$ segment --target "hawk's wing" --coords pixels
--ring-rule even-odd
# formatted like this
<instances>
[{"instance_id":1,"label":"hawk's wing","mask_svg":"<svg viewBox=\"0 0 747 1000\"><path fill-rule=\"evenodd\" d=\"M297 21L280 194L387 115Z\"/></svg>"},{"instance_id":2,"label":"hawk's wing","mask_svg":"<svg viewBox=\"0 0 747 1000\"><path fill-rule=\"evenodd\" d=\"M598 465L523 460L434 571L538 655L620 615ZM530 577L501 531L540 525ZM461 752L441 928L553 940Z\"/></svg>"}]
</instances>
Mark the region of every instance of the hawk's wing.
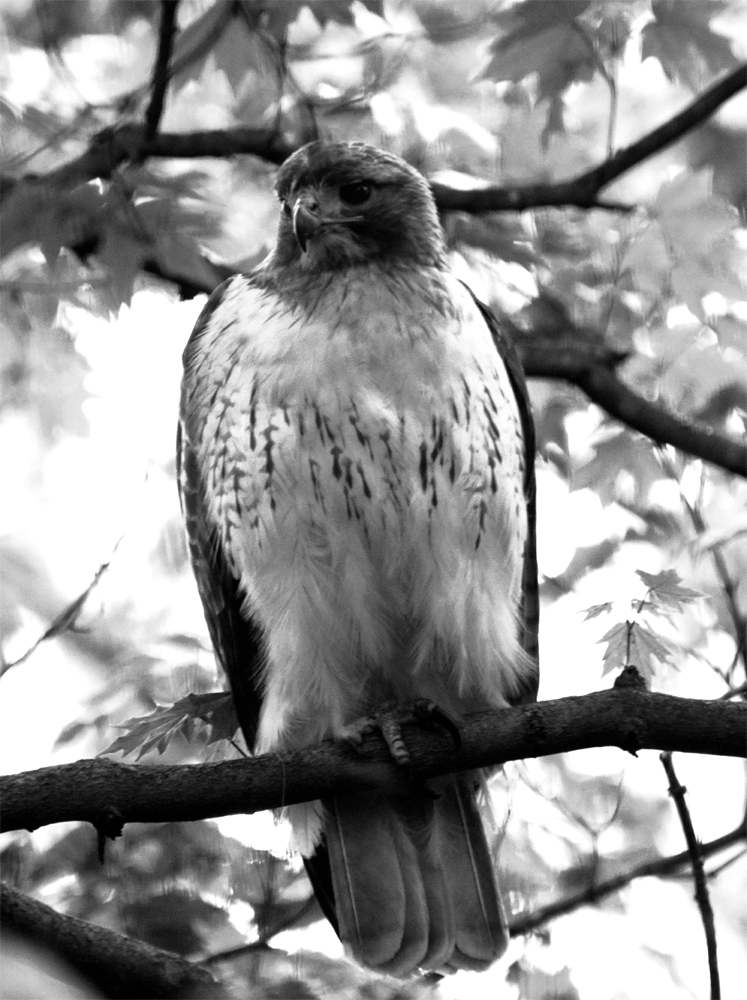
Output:
<instances>
[{"instance_id":1,"label":"hawk's wing","mask_svg":"<svg viewBox=\"0 0 747 1000\"><path fill-rule=\"evenodd\" d=\"M203 486L194 454L180 420L177 431L177 469L180 497L187 530L190 556L215 654L229 681L237 716L249 750L253 752L262 700L258 671L264 655L262 632L247 611L240 590L239 583L226 560L217 531L209 524ZM329 857L325 846L320 844L312 857L302 859L321 909L336 931L338 926L334 902Z\"/></svg>"},{"instance_id":2,"label":"hawk's wing","mask_svg":"<svg viewBox=\"0 0 747 1000\"><path fill-rule=\"evenodd\" d=\"M525 449L524 493L527 507L527 538L524 555L521 607L520 638L522 647L531 658L536 668L522 678L522 691L514 700L517 704L536 701L539 679L539 654L538 639L539 617L539 603L536 534L535 432L525 374L516 348L505 330L491 310L482 303L468 287L479 308L489 329L497 350L506 368L514 393L520 415Z\"/></svg>"},{"instance_id":3,"label":"hawk's wing","mask_svg":"<svg viewBox=\"0 0 747 1000\"><path fill-rule=\"evenodd\" d=\"M181 504L187 532L190 557L215 654L229 681L239 722L250 753L254 748L262 699L259 677L264 647L261 629L248 612L238 581L223 550L218 531L209 518L205 487L187 429L189 416L182 411L177 431L177 476ZM210 317L221 304L223 285L211 295L198 320L184 354L200 335Z\"/></svg>"}]
</instances>

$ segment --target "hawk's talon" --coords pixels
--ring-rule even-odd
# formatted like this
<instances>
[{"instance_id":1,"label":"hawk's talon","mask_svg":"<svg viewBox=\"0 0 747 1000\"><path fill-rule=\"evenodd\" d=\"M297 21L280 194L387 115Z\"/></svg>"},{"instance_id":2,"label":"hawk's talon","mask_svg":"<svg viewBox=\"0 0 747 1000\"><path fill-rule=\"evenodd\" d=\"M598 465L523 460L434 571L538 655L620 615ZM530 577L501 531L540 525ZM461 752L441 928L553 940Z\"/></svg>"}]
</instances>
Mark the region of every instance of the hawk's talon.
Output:
<instances>
[{"instance_id":1,"label":"hawk's talon","mask_svg":"<svg viewBox=\"0 0 747 1000\"><path fill-rule=\"evenodd\" d=\"M433 728L441 728L449 734L456 750L461 747L461 738L458 725L451 716L429 699L418 699L406 706L398 706L393 702L387 702L369 715L360 718L345 726L338 737L359 752L366 736L375 730L379 731L386 744L392 759L398 767L408 767L411 760L402 732L402 724L408 722Z\"/></svg>"},{"instance_id":2,"label":"hawk's talon","mask_svg":"<svg viewBox=\"0 0 747 1000\"><path fill-rule=\"evenodd\" d=\"M413 706L413 713L416 720L434 727L439 727L446 730L451 737L456 750L461 749L461 735L458 724L450 715L429 699L418 699Z\"/></svg>"}]
</instances>

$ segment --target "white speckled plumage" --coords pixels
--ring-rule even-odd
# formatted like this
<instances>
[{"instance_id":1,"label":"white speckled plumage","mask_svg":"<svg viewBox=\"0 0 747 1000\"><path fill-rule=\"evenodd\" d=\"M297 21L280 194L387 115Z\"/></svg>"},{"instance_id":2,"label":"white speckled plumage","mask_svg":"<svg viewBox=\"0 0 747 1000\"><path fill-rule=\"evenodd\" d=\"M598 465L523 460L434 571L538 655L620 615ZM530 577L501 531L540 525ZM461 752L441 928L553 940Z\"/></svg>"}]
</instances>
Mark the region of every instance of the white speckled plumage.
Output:
<instances>
[{"instance_id":1,"label":"white speckled plumage","mask_svg":"<svg viewBox=\"0 0 747 1000\"><path fill-rule=\"evenodd\" d=\"M302 746L343 732L346 726L384 702L427 698L453 716L530 697L536 680L533 607L535 592L530 423L484 311L448 268L432 199L422 178L402 161L367 147L312 144L282 167L277 187L283 207L277 246L264 264L250 275L233 277L211 298L186 348L181 412L181 488L192 556L216 651L231 680L246 740L258 752ZM404 976L419 966L484 968L506 947L505 927L487 846L468 781L453 779L442 786L440 801L363 796L293 809L299 846L308 855L323 835L331 872L336 920L341 936L363 964ZM362 180L371 193L370 206L346 210L341 192ZM380 866L388 866L393 888L382 889ZM443 865L461 873L449 881Z\"/></svg>"},{"instance_id":2,"label":"white speckled plumage","mask_svg":"<svg viewBox=\"0 0 747 1000\"><path fill-rule=\"evenodd\" d=\"M253 612L269 639L258 750L264 751L332 735L386 697L428 697L456 713L505 704L525 663L516 637L522 554L527 530L523 490L523 445L517 407L505 370L483 318L467 290L447 273L419 274L406 283L366 265L328 288L311 318L279 307L274 295L238 276L226 287L220 312L209 319L185 379L186 406L206 414L198 441L212 515Z\"/></svg>"}]
</instances>

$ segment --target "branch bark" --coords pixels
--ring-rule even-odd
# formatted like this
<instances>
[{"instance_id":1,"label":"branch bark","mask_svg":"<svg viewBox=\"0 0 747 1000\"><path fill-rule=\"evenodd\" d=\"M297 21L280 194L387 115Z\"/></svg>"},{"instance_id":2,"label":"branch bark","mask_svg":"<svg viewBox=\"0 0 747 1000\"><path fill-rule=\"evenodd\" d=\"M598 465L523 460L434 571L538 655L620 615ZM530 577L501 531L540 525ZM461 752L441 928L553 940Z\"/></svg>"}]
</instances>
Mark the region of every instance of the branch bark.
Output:
<instances>
[{"instance_id":1,"label":"branch bark","mask_svg":"<svg viewBox=\"0 0 747 1000\"><path fill-rule=\"evenodd\" d=\"M690 851L686 850L675 855L656 858L638 865L626 872L595 884L528 914L515 917L510 922L510 936L520 936L531 932L558 917L574 911L584 905L596 902L625 887L638 878L656 876L672 876L680 873L684 866L692 862ZM747 840L747 829L743 823L732 831L706 844L701 845L701 854L704 859Z\"/></svg>"},{"instance_id":2,"label":"branch bark","mask_svg":"<svg viewBox=\"0 0 747 1000\"><path fill-rule=\"evenodd\" d=\"M720 978L717 957L717 944L713 910L711 904L703 861L702 850L695 833L689 809L685 797L686 790L678 780L672 760L671 752L663 752L660 757L669 782L669 792L675 803L682 827L691 861L695 891L695 897L704 927L710 976L711 1000L721 1000Z\"/></svg>"},{"instance_id":3,"label":"branch bark","mask_svg":"<svg viewBox=\"0 0 747 1000\"><path fill-rule=\"evenodd\" d=\"M165 99L169 78L169 68L176 30L176 18L179 0L161 0L161 12L157 58L154 65L151 87L151 98L144 117L144 139L151 142L158 132L164 108Z\"/></svg>"},{"instance_id":4,"label":"branch bark","mask_svg":"<svg viewBox=\"0 0 747 1000\"><path fill-rule=\"evenodd\" d=\"M541 756L597 746L617 746L632 753L644 748L747 757L747 703L687 699L624 687L591 694L468 716L460 727L462 746L456 751L448 735L414 726L404 727L413 762L407 774L393 764L381 737L368 736L359 755L348 746L329 741L298 751L212 764L167 766L131 765L102 758L1 777L0 785L3 807L0 830L33 829L51 823L74 820L91 822L104 836L116 836L126 822L187 821L280 807L325 796L372 789L406 792L410 782L451 772L494 765L508 760Z\"/></svg>"},{"instance_id":5,"label":"branch bark","mask_svg":"<svg viewBox=\"0 0 747 1000\"><path fill-rule=\"evenodd\" d=\"M706 426L682 419L636 393L624 383L614 370L621 360L594 349L585 338L570 331L563 339L536 337L515 332L513 338L519 351L527 376L545 378L562 379L576 385L584 391L590 400L598 405L613 417L661 444L670 444L689 454L716 465L734 474L747 478L747 445L737 440L718 434Z\"/></svg>"},{"instance_id":6,"label":"branch bark","mask_svg":"<svg viewBox=\"0 0 747 1000\"><path fill-rule=\"evenodd\" d=\"M0 918L4 927L18 932L59 954L108 996L125 1000L135 997L153 998L219 998L227 995L206 968L108 929L71 916L62 915L50 907L5 884L0 884Z\"/></svg>"},{"instance_id":7,"label":"branch bark","mask_svg":"<svg viewBox=\"0 0 747 1000\"><path fill-rule=\"evenodd\" d=\"M606 207L597 201L602 189L632 168L673 143L709 117L723 104L747 85L747 64L743 64L710 88L678 114L627 147L618 151L596 167L568 181L508 188L490 186L478 189L460 190L437 184L431 185L438 205L442 210L459 210L473 213L504 210L516 211L541 206L574 206L582 208ZM608 206L619 209L619 204Z\"/></svg>"}]
</instances>

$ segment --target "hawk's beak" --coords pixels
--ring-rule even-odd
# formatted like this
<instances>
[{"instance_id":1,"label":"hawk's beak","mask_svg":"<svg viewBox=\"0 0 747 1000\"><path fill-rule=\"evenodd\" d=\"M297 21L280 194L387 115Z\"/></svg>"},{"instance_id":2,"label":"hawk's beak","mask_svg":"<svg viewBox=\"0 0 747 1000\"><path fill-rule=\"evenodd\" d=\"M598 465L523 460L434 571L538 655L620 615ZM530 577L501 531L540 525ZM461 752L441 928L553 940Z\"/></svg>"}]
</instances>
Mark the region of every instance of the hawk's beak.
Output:
<instances>
[{"instance_id":1,"label":"hawk's beak","mask_svg":"<svg viewBox=\"0 0 747 1000\"><path fill-rule=\"evenodd\" d=\"M325 221L322 216L319 204L316 198L310 193L300 195L295 203L292 213L292 222L294 234L302 252L306 252L308 240L318 233Z\"/></svg>"},{"instance_id":2,"label":"hawk's beak","mask_svg":"<svg viewBox=\"0 0 747 1000\"><path fill-rule=\"evenodd\" d=\"M333 225L344 225L361 220L362 216L346 216L331 214L324 214L319 200L313 192L304 192L297 198L292 211L292 223L294 234L302 252L306 252L308 241L317 235L325 227Z\"/></svg>"}]
</instances>

